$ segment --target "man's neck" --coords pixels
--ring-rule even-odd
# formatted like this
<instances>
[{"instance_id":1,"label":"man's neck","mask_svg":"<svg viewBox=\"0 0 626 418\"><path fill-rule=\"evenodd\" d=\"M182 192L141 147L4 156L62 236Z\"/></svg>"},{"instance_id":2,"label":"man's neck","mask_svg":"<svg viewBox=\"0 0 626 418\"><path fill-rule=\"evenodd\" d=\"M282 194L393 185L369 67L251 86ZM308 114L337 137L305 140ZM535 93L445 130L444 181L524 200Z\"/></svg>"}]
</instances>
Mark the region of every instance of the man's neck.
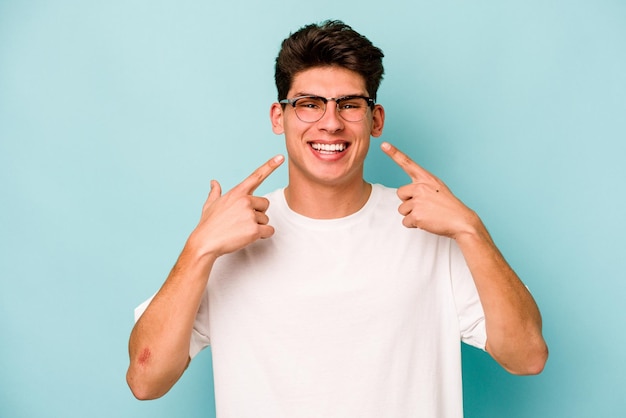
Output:
<instances>
[{"instance_id":1,"label":"man's neck","mask_svg":"<svg viewBox=\"0 0 626 418\"><path fill-rule=\"evenodd\" d=\"M297 213L310 218L317 219L336 219L351 215L361 209L367 202L371 193L372 185L361 179L360 183L345 185L324 185L318 184L294 185L291 181L289 185L285 190L285 198L290 208Z\"/></svg>"}]
</instances>

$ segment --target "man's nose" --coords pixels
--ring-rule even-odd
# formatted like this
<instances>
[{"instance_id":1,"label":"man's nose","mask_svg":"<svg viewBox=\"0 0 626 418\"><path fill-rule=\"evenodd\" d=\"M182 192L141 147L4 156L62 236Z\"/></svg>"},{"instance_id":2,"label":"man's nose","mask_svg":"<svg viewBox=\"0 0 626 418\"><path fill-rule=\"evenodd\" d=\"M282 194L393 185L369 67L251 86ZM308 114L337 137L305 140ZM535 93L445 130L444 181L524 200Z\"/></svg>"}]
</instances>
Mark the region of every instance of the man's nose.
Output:
<instances>
[{"instance_id":1,"label":"man's nose","mask_svg":"<svg viewBox=\"0 0 626 418\"><path fill-rule=\"evenodd\" d=\"M337 106L337 102L334 100L329 100L326 104L326 109L324 114L318 122L321 129L332 131L336 131L343 128L343 119L339 114L339 110Z\"/></svg>"}]
</instances>

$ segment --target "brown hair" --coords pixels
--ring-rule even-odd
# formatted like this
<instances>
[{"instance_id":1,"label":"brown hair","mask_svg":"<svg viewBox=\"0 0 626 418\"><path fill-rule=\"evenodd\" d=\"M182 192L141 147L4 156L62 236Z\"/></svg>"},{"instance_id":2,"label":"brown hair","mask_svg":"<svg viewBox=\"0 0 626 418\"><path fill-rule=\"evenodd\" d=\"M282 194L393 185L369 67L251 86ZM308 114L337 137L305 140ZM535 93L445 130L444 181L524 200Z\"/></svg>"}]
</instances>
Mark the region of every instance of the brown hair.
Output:
<instances>
[{"instance_id":1,"label":"brown hair","mask_svg":"<svg viewBox=\"0 0 626 418\"><path fill-rule=\"evenodd\" d=\"M278 92L278 100L285 99L296 74L310 68L336 65L353 71L359 74L364 78L368 94L375 99L384 71L382 63L383 53L380 49L376 47L366 38L341 21L333 21L329 20L319 24L311 24L303 27L283 41L275 65L275 81Z\"/></svg>"}]
</instances>

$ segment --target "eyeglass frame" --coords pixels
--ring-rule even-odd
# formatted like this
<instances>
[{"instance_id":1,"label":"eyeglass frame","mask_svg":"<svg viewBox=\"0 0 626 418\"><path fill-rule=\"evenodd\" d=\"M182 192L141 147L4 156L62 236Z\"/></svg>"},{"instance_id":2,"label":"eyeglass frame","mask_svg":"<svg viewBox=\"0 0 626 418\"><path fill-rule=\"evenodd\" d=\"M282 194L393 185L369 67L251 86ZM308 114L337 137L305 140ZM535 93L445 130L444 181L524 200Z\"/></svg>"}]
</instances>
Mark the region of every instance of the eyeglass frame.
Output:
<instances>
[{"instance_id":1,"label":"eyeglass frame","mask_svg":"<svg viewBox=\"0 0 626 418\"><path fill-rule=\"evenodd\" d=\"M329 101L335 101L336 105L336 111L342 119L348 122L361 122L365 117L365 113L363 118L356 121L350 121L345 119L341 114L341 110L338 106L339 102L343 100L358 98L366 100L368 107L373 110L376 103L374 98L360 95L349 95L336 98L327 98L315 95L303 95L288 99L288 98L280 100L279 103L284 105L289 104L293 107L298 119L306 123L313 123L317 122L323 118L327 109L327 105ZM321 99L324 104L324 111L317 120L311 121L303 121L295 110L296 108L296 102L301 99L307 99L305 98L316 99Z\"/></svg>"}]
</instances>

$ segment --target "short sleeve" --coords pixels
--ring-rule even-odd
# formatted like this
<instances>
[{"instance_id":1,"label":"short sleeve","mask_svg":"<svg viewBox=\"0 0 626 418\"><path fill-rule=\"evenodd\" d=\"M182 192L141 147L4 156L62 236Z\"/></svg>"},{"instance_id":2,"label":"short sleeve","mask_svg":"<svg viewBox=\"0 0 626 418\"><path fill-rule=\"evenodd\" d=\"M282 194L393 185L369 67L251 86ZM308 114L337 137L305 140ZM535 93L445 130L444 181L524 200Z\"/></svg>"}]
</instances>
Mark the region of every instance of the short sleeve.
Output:
<instances>
[{"instance_id":1,"label":"short sleeve","mask_svg":"<svg viewBox=\"0 0 626 418\"><path fill-rule=\"evenodd\" d=\"M208 293L205 289L198 312L194 321L194 324L191 336L190 347L190 358L194 358L197 354L205 348L210 345L209 318Z\"/></svg>"},{"instance_id":2,"label":"short sleeve","mask_svg":"<svg viewBox=\"0 0 626 418\"><path fill-rule=\"evenodd\" d=\"M487 337L486 332L484 312L473 278L461 251L456 242L452 240L450 254L452 281L452 285L457 312L459 323L461 339L463 342L483 350L485 349Z\"/></svg>"},{"instance_id":3,"label":"short sleeve","mask_svg":"<svg viewBox=\"0 0 626 418\"><path fill-rule=\"evenodd\" d=\"M208 304L207 291L204 292L199 310L194 321L194 325L191 336L189 354L192 359L203 349L207 347L210 343L208 328ZM135 308L134 313L134 319L136 323L149 305L154 297L154 295Z\"/></svg>"}]
</instances>

